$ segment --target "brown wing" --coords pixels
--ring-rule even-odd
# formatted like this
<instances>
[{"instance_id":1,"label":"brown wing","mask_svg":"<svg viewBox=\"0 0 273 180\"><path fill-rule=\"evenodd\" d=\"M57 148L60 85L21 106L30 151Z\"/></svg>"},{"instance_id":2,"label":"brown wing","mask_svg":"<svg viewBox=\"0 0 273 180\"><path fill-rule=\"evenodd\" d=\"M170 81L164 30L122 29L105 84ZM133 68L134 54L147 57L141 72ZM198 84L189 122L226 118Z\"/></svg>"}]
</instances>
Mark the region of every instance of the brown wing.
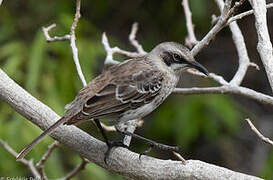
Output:
<instances>
[{"instance_id":1,"label":"brown wing","mask_svg":"<svg viewBox=\"0 0 273 180\"><path fill-rule=\"evenodd\" d=\"M83 109L75 116L69 120L66 124L74 124L80 120L96 118L103 118L103 117L116 119L121 114L129 109L135 109L139 107L144 104L150 103L160 91L162 85L163 77L162 73L156 70L152 70L151 68L144 68L148 66L142 66L140 71L137 71L138 66L136 66L134 70L132 68L132 73L127 73L122 74L118 72L123 70L122 66L112 70L113 79L107 84L99 91L87 100L83 106Z\"/></svg>"}]
</instances>

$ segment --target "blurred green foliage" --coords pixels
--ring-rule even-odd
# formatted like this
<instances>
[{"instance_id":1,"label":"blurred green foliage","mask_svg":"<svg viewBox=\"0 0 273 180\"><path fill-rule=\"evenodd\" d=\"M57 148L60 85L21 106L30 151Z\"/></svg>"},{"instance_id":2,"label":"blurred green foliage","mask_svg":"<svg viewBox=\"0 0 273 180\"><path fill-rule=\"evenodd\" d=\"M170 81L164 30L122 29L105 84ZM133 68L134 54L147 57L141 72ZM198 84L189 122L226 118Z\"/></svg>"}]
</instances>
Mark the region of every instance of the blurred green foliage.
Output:
<instances>
[{"instance_id":1,"label":"blurred green foliage","mask_svg":"<svg viewBox=\"0 0 273 180\"><path fill-rule=\"evenodd\" d=\"M71 101L82 86L76 72L68 42L47 43L41 31L41 27L53 22L57 24L57 28L53 30L50 34L63 35L68 33L73 19L75 2L69 3L63 0L57 1L39 1L29 0L24 2L19 0L9 1L5 0L0 8L0 67L11 77L33 95L61 115L65 114L63 106ZM186 32L182 9L177 1L144 1L134 1L137 11L132 9L131 4L126 1L94 1L83 1L82 8L82 17L76 32L80 62L85 76L88 82L101 71L105 53L100 40L102 33L106 28L111 44L126 47L121 38L127 38L131 24L134 20L138 20L148 29L139 33L144 46L150 48L159 41L158 36L163 40L173 40L182 41ZM141 129L145 129L142 134L160 142L180 145L187 154L197 151L199 142L210 143L217 142L228 137L234 137L241 129L241 125L247 111L243 109L229 96L217 95L204 95L178 96L172 95L164 104L157 109ZM31 124L6 104L1 101L0 106L0 137L12 147L18 151L40 134L41 130ZM46 172L50 179L58 178L64 176L80 162L80 158L74 153L64 147L56 149L46 164ZM31 176L30 171L23 165L15 161L15 158L0 147L0 176ZM197 0L191 4L196 25L202 30L198 33L203 33L209 29L208 4L202 0ZM73 179L121 179L120 176L110 173L94 164L90 163L83 172ZM27 157L32 158L37 162L47 147L53 140L48 137L44 141L34 148ZM264 170L258 174L272 179L273 154L271 153ZM138 152L142 149L144 145L139 145ZM217 164L225 164L225 159L221 161ZM117 12L122 5L123 11ZM203 84L210 85L206 80ZM167 154L164 158L170 158ZM150 18L154 21L145 20ZM162 31L165 34L161 37ZM112 31L115 36L111 36ZM142 13L137 16L138 12Z\"/></svg>"}]
</instances>

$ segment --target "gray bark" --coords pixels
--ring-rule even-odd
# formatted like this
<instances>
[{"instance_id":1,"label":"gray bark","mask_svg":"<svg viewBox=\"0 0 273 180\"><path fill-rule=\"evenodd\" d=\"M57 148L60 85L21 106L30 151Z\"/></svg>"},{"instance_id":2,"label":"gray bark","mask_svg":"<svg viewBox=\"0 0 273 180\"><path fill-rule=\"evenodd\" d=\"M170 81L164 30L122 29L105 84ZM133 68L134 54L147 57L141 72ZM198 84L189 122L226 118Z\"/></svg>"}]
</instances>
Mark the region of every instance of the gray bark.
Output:
<instances>
[{"instance_id":1,"label":"gray bark","mask_svg":"<svg viewBox=\"0 0 273 180\"><path fill-rule=\"evenodd\" d=\"M196 160L188 160L185 166L181 161L166 160L162 160L146 156L143 156L139 162L138 154L123 148L117 148L111 151L108 161L108 165L105 165L103 160L105 152L107 148L105 143L96 139L78 128L74 126L61 126L54 131L51 135L52 137L68 147L72 150L100 166L108 170L119 174L129 179L177 179L229 179L260 179L260 178L240 173L221 167ZM16 111L25 117L34 124L44 130L60 118L54 111L32 96L10 78L0 69L0 98L6 102Z\"/></svg>"}]
</instances>

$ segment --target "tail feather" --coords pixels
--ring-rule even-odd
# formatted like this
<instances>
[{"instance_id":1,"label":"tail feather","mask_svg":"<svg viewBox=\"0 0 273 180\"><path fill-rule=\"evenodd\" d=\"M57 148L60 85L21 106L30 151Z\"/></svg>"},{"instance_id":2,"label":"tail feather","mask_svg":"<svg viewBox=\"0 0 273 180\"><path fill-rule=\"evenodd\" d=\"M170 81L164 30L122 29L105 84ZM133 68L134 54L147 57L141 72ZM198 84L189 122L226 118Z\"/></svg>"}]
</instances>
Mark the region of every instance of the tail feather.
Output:
<instances>
[{"instance_id":1,"label":"tail feather","mask_svg":"<svg viewBox=\"0 0 273 180\"><path fill-rule=\"evenodd\" d=\"M60 119L47 129L39 136L35 139L29 144L17 155L16 160L21 160L33 147L35 145L41 141L41 140L52 132L58 127L62 124L68 119L64 117L63 117Z\"/></svg>"}]
</instances>

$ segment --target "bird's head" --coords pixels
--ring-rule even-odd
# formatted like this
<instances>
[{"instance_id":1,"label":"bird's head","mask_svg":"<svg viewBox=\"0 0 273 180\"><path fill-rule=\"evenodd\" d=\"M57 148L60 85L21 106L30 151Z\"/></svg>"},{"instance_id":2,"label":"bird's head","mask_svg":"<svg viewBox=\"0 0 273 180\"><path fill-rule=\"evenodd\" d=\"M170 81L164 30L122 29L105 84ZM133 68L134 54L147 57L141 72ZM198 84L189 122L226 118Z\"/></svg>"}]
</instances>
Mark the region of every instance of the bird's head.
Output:
<instances>
[{"instance_id":1,"label":"bird's head","mask_svg":"<svg viewBox=\"0 0 273 180\"><path fill-rule=\"evenodd\" d=\"M209 74L208 70L194 59L194 58L189 50L189 49L178 43L172 42L165 42L156 46L148 55L148 58L150 55L151 59L156 59L160 61L162 65L166 67L171 69L175 74L179 74L189 68L193 68L207 75Z\"/></svg>"}]
</instances>

